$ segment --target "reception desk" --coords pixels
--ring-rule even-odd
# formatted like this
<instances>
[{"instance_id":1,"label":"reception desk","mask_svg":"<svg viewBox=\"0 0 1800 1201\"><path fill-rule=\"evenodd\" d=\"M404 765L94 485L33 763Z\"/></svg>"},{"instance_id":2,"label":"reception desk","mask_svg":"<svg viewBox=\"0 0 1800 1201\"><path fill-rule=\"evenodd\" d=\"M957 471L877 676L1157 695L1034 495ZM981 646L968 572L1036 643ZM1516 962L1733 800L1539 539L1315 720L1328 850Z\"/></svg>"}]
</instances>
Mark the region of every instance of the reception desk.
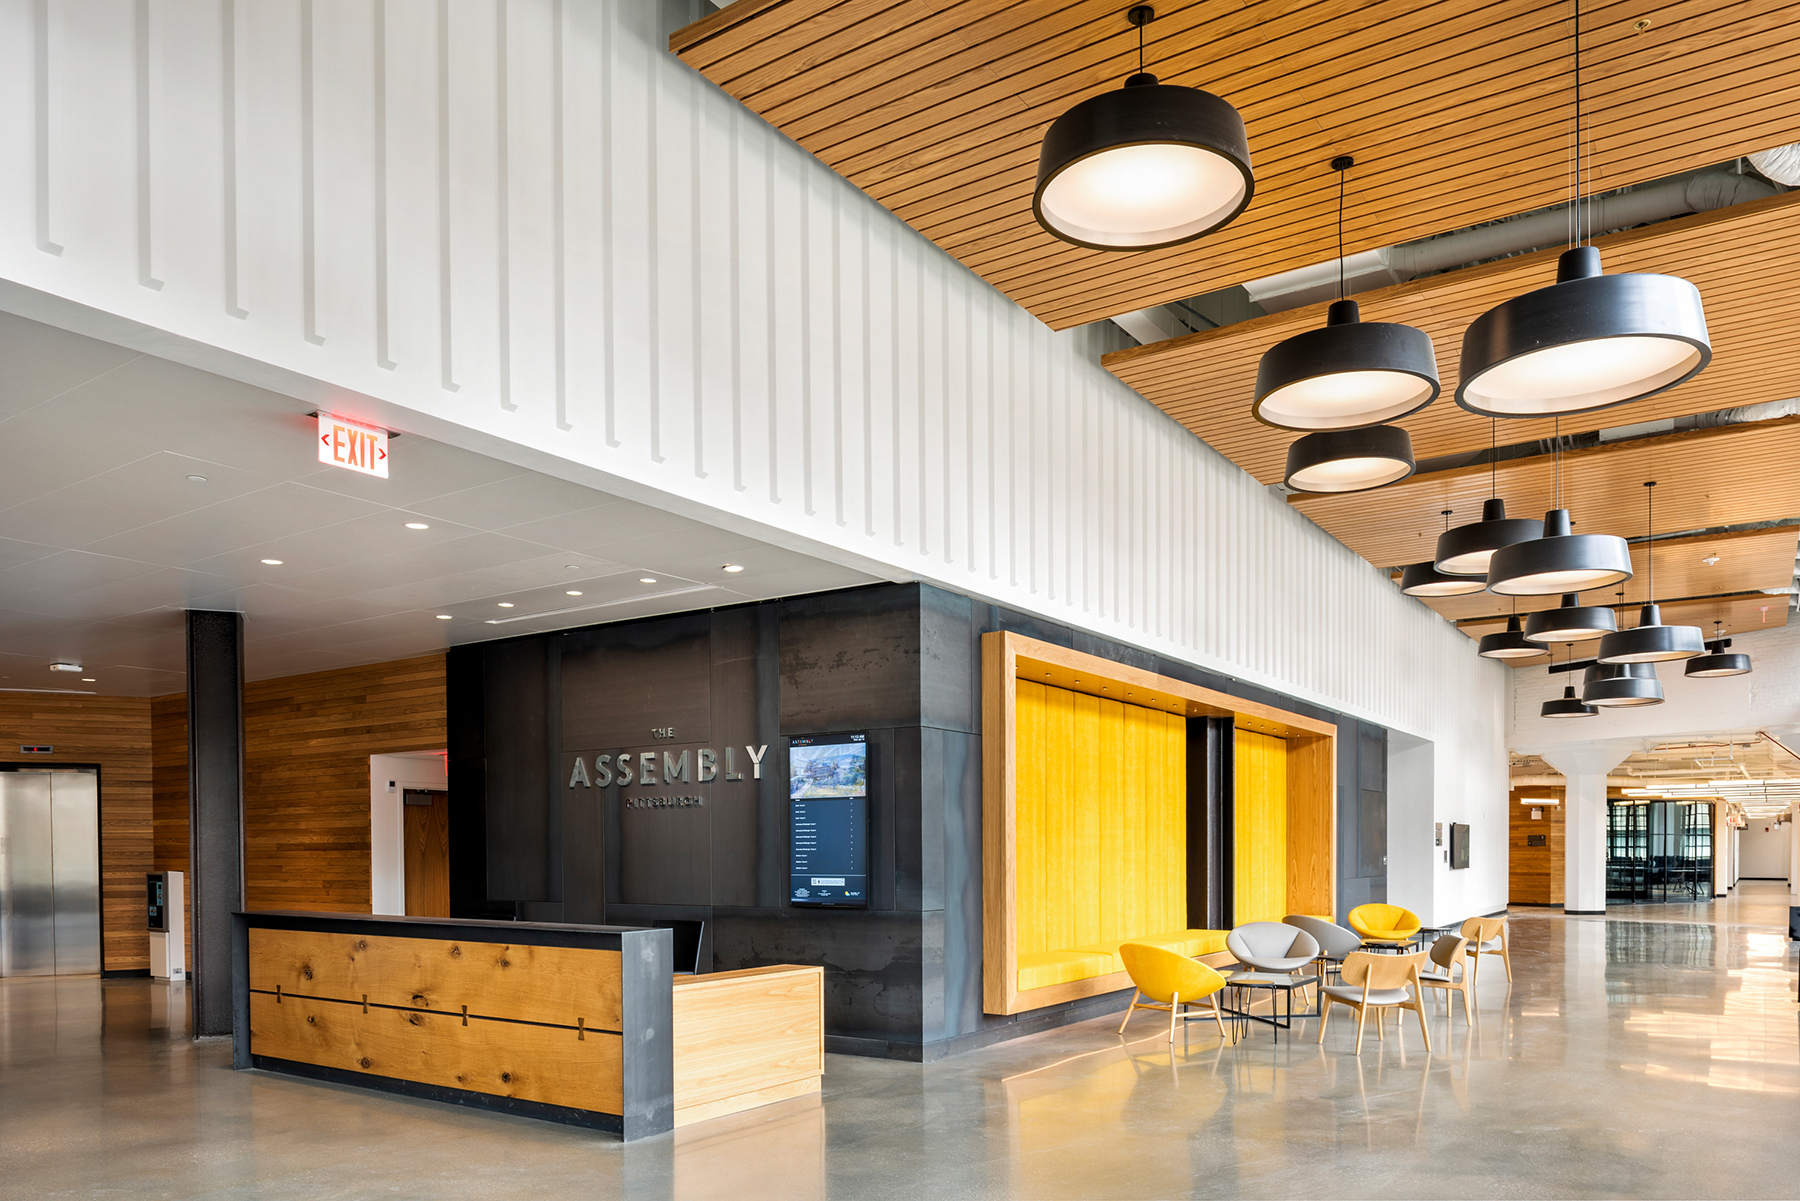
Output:
<instances>
[{"instance_id":1,"label":"reception desk","mask_svg":"<svg viewBox=\"0 0 1800 1201\"><path fill-rule=\"evenodd\" d=\"M631 1141L693 1122L819 1090L823 1067L822 968L786 965L678 978L671 974L672 933L663 929L285 912L236 914L234 1064L607 1130Z\"/></svg>"}]
</instances>

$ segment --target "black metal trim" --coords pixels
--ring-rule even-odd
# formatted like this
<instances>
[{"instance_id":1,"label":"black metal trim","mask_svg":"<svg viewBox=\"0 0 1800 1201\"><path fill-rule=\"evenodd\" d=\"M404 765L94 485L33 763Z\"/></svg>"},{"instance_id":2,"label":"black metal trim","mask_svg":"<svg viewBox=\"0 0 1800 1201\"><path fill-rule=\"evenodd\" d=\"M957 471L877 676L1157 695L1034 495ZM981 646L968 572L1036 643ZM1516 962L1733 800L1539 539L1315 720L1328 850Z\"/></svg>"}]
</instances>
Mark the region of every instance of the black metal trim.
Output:
<instances>
[{"instance_id":1,"label":"black metal trim","mask_svg":"<svg viewBox=\"0 0 1800 1201\"><path fill-rule=\"evenodd\" d=\"M386 1092L409 1097L593 1129L623 1136L623 1117L617 1115L428 1084L256 1055L247 1066L260 1070L317 1081Z\"/></svg>"},{"instance_id":2,"label":"black metal trim","mask_svg":"<svg viewBox=\"0 0 1800 1201\"><path fill-rule=\"evenodd\" d=\"M570 924L391 916L369 916L298 911L254 911L242 915L251 928L434 939L441 941L489 941L521 946L553 946L621 951L621 936L635 928Z\"/></svg>"}]
</instances>

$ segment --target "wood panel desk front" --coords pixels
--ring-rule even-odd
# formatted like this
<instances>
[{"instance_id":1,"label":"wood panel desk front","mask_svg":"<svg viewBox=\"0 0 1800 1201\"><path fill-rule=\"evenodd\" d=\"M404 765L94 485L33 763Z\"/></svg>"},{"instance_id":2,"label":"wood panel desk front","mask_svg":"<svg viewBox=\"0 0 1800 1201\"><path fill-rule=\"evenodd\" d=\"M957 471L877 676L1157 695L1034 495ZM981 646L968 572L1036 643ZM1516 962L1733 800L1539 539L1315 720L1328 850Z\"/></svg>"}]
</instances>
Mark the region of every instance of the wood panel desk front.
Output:
<instances>
[{"instance_id":1,"label":"wood panel desk front","mask_svg":"<svg viewBox=\"0 0 1800 1201\"><path fill-rule=\"evenodd\" d=\"M234 1064L610 1130L630 1139L820 1090L823 1068L823 971L817 966L781 965L674 978L669 930L310 913L236 914Z\"/></svg>"}]
</instances>

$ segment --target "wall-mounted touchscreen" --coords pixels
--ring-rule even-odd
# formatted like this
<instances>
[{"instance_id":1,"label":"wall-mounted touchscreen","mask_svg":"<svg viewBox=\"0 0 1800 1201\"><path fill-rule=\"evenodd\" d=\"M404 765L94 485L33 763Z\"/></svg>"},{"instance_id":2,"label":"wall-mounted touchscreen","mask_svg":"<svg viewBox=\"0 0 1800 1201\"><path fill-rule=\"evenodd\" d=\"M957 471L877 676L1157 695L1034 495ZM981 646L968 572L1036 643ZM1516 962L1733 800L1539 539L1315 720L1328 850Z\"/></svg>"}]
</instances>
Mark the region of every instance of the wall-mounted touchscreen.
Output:
<instances>
[{"instance_id":1,"label":"wall-mounted touchscreen","mask_svg":"<svg viewBox=\"0 0 1800 1201\"><path fill-rule=\"evenodd\" d=\"M867 906L867 865L868 747L865 733L793 737L789 742L790 826L790 904L798 906L858 908Z\"/></svg>"}]
</instances>

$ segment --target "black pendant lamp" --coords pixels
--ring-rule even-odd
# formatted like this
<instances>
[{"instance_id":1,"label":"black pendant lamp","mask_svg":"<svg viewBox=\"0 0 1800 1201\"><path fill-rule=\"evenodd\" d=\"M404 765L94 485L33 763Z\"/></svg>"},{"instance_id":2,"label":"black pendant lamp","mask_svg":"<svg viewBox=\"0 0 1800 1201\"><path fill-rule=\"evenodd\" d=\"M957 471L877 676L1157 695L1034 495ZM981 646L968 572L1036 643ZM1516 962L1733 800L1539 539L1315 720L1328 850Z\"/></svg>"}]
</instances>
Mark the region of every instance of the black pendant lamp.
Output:
<instances>
[{"instance_id":1,"label":"black pendant lamp","mask_svg":"<svg viewBox=\"0 0 1800 1201\"><path fill-rule=\"evenodd\" d=\"M1497 659L1518 659L1534 657L1548 653L1546 647L1527 639L1521 631L1521 618L1515 613L1509 617L1506 631L1486 634L1479 641L1479 656Z\"/></svg>"},{"instance_id":2,"label":"black pendant lamp","mask_svg":"<svg viewBox=\"0 0 1800 1201\"><path fill-rule=\"evenodd\" d=\"M1440 393L1433 342L1422 330L1401 323L1361 322L1358 304L1346 298L1343 225L1346 172L1355 164L1351 156L1339 156L1329 164L1339 175L1338 238L1341 297L1329 307L1325 326L1290 337L1270 348L1260 360L1252 414L1261 422L1279 428L1304 431L1355 428L1394 420L1426 408Z\"/></svg>"},{"instance_id":3,"label":"black pendant lamp","mask_svg":"<svg viewBox=\"0 0 1800 1201\"><path fill-rule=\"evenodd\" d=\"M1598 248L1582 244L1582 136L1579 32L1580 0L1575 0L1575 183L1572 247L1560 257L1555 284L1506 301L1483 314L1465 332L1455 401L1467 411L1498 417L1534 417L1591 412L1635 401L1679 385L1705 368L1711 355L1701 299L1693 284L1676 276L1639 273L1603 275Z\"/></svg>"},{"instance_id":4,"label":"black pendant lamp","mask_svg":"<svg viewBox=\"0 0 1800 1201\"><path fill-rule=\"evenodd\" d=\"M1661 623L1660 608L1654 601L1653 492L1655 481L1645 482L1648 515L1647 520L1646 555L1648 564L1646 598L1637 627L1608 634L1602 638L1597 657L1602 664L1652 663L1697 658L1705 653L1702 631L1696 626L1668 626Z\"/></svg>"},{"instance_id":5,"label":"black pendant lamp","mask_svg":"<svg viewBox=\"0 0 1800 1201\"><path fill-rule=\"evenodd\" d=\"M1616 630L1615 612L1608 606L1579 606L1577 594L1569 593L1562 596L1560 608L1532 613L1526 621L1524 637L1536 643L1571 643L1601 637Z\"/></svg>"},{"instance_id":6,"label":"black pendant lamp","mask_svg":"<svg viewBox=\"0 0 1800 1201\"><path fill-rule=\"evenodd\" d=\"M1299 438L1290 446L1284 480L1288 487L1296 491L1314 493L1341 493L1371 490L1409 477L1415 469L1409 434L1398 427L1379 425L1356 429L1313 433Z\"/></svg>"},{"instance_id":7,"label":"black pendant lamp","mask_svg":"<svg viewBox=\"0 0 1800 1201\"><path fill-rule=\"evenodd\" d=\"M1503 596L1553 595L1579 592L1629 579L1634 575L1626 540L1612 535L1572 534L1569 510L1558 506L1545 514L1541 537L1501 547L1491 557L1487 579L1488 590ZM1561 495L1560 431L1556 432L1553 470L1558 501Z\"/></svg>"},{"instance_id":8,"label":"black pendant lamp","mask_svg":"<svg viewBox=\"0 0 1800 1201\"><path fill-rule=\"evenodd\" d=\"M1437 571L1433 563L1427 561L1408 565L1402 570L1401 589L1404 594L1417 597L1441 597L1472 594L1484 590L1484 581L1471 577L1450 575ZM1447 528L1452 510L1442 510Z\"/></svg>"},{"instance_id":9,"label":"black pendant lamp","mask_svg":"<svg viewBox=\"0 0 1800 1201\"><path fill-rule=\"evenodd\" d=\"M1438 538L1435 561L1438 570L1449 574L1486 575L1494 552L1499 548L1539 537L1542 533L1542 522L1530 519L1506 517L1505 501L1497 496L1497 422L1491 422L1490 473L1492 496L1483 504L1482 520L1448 530Z\"/></svg>"},{"instance_id":10,"label":"black pendant lamp","mask_svg":"<svg viewBox=\"0 0 1800 1201\"><path fill-rule=\"evenodd\" d=\"M1694 678L1716 678L1746 674L1752 670L1750 656L1740 653L1726 653L1733 640L1722 637L1721 622L1715 621L1714 638L1707 643L1707 654L1689 659L1685 665L1685 675Z\"/></svg>"},{"instance_id":11,"label":"black pendant lamp","mask_svg":"<svg viewBox=\"0 0 1800 1201\"><path fill-rule=\"evenodd\" d=\"M1597 664L1585 670L1581 699L1588 705L1604 707L1632 707L1664 703L1663 689L1650 662L1620 664Z\"/></svg>"},{"instance_id":12,"label":"black pendant lamp","mask_svg":"<svg viewBox=\"0 0 1800 1201\"><path fill-rule=\"evenodd\" d=\"M1576 689L1572 686L1565 686L1564 692L1561 698L1543 702L1540 707L1540 716L1544 718L1567 719L1596 716L1598 709L1583 702L1576 694ZM1572 662L1572 647L1569 653L1569 662Z\"/></svg>"},{"instance_id":13,"label":"black pendant lamp","mask_svg":"<svg viewBox=\"0 0 1800 1201\"><path fill-rule=\"evenodd\" d=\"M1139 69L1120 90L1103 93L1075 105L1051 124L1042 143L1033 211L1040 224L1054 236L1077 245L1099 250L1149 250L1187 242L1228 224L1251 202L1254 181L1243 118L1230 103L1197 88L1162 84L1144 69L1144 28L1156 15L1150 5L1129 8L1126 19L1138 29Z\"/></svg>"}]
</instances>

